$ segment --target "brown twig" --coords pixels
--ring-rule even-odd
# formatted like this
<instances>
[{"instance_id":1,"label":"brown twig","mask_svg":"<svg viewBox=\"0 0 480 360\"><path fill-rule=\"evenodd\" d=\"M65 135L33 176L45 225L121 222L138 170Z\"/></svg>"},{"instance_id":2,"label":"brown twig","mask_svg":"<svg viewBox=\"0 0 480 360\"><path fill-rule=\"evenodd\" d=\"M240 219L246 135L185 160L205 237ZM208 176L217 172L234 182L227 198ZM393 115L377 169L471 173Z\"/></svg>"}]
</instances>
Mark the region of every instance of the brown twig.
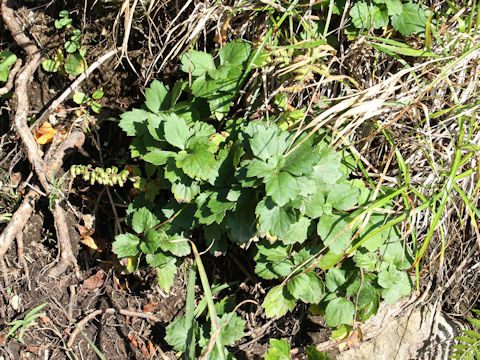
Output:
<instances>
[{"instance_id":1,"label":"brown twig","mask_svg":"<svg viewBox=\"0 0 480 360\"><path fill-rule=\"evenodd\" d=\"M88 315L79 322L70 336L69 340L67 344L67 348L71 348L74 342L76 337L87 323L98 315L102 314L113 314L118 313L122 315L127 316L142 318L156 322L160 322L160 319L159 319L153 315L148 314L140 312L127 311L122 309L117 311L116 309L112 308L108 308L104 310L96 310Z\"/></svg>"},{"instance_id":2,"label":"brown twig","mask_svg":"<svg viewBox=\"0 0 480 360\"><path fill-rule=\"evenodd\" d=\"M0 89L0 96L7 94L12 88L14 83L15 75L17 74L21 67L23 63L21 59L18 59L15 65L10 72L6 84L1 88Z\"/></svg>"},{"instance_id":3,"label":"brown twig","mask_svg":"<svg viewBox=\"0 0 480 360\"><path fill-rule=\"evenodd\" d=\"M271 319L266 323L259 328L260 329L255 329L252 331L250 331L250 335L253 336L251 340L245 343L238 346L239 351L240 350L244 350L245 349L252 344L257 342L262 338L268 334L268 330L271 326L275 320L276 319ZM248 333L245 335L248 336Z\"/></svg>"},{"instance_id":4,"label":"brown twig","mask_svg":"<svg viewBox=\"0 0 480 360\"><path fill-rule=\"evenodd\" d=\"M27 286L29 291L31 290L31 286L29 272L27 263L25 259L24 253L23 232L19 231L16 236L17 244L17 254L18 258L21 263L24 270L26 282L27 282Z\"/></svg>"},{"instance_id":5,"label":"brown twig","mask_svg":"<svg viewBox=\"0 0 480 360\"><path fill-rule=\"evenodd\" d=\"M115 310L113 309L106 309L105 311L101 310L96 310L91 313L81 320L76 326L74 330L70 336L69 340L67 344L67 348L71 348L74 342L76 337L80 332L85 325L92 319L96 317L98 315L104 313L114 313L114 311L108 311L111 310Z\"/></svg>"},{"instance_id":6,"label":"brown twig","mask_svg":"<svg viewBox=\"0 0 480 360\"><path fill-rule=\"evenodd\" d=\"M121 309L121 310L117 311L121 314L125 316L135 317L142 318L156 322L161 322L160 319L159 319L153 315L144 313L142 312L135 312Z\"/></svg>"}]
</instances>

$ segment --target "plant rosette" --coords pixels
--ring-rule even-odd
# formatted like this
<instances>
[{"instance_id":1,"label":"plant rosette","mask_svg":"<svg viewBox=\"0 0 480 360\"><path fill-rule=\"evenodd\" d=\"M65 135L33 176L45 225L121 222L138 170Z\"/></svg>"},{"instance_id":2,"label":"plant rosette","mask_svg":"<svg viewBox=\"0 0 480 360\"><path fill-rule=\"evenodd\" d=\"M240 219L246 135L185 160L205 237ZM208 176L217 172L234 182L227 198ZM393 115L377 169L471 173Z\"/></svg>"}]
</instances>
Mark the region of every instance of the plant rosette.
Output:
<instances>
[{"instance_id":1,"label":"plant rosette","mask_svg":"<svg viewBox=\"0 0 480 360\"><path fill-rule=\"evenodd\" d=\"M143 190L128 207L127 224L134 231L116 236L113 249L119 258L129 257L132 271L145 259L145 264L158 269L159 283L168 292L176 272L178 259L191 253L188 242L201 234L212 253L225 253L228 241L243 246L253 240L257 249L255 256L255 273L264 279L283 281L269 291L262 305L268 317L280 317L293 309L298 299L325 315L328 326L352 325L354 318L364 320L376 313L381 298L391 303L411 292L411 281L405 270L412 264L410 251L401 241L398 229L394 226L384 226L392 216L379 205L369 212L365 210L372 204L373 193L360 179L348 179L356 166L355 160L346 150L338 152L328 148L329 136L325 133L297 136L296 131L283 130L274 122L232 119L219 123L217 113L205 100L186 89L193 97L179 102L186 83L179 82L171 89L155 80L146 91L145 106L122 114L119 126L130 136L135 136L130 148L132 156L145 160ZM205 60L202 67L188 68L193 76L209 81L208 69L214 69L210 60ZM391 189L385 188L376 201L388 208L392 206L388 199ZM351 240L357 231L359 236Z\"/></svg>"}]
</instances>

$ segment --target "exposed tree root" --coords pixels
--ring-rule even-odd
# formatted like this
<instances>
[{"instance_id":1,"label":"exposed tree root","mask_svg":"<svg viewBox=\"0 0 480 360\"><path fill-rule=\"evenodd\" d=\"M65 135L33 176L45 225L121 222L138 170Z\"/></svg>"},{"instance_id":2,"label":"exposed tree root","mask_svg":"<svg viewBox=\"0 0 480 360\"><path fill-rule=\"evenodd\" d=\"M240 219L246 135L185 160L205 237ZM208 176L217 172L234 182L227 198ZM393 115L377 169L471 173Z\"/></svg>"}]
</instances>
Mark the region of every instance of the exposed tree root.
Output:
<instances>
[{"instance_id":1,"label":"exposed tree root","mask_svg":"<svg viewBox=\"0 0 480 360\"><path fill-rule=\"evenodd\" d=\"M14 120L14 126L15 130L20 137L27 152L27 155L33 167L44 190L48 193L49 187L46 175L44 171L44 163L42 157L42 153L27 125L27 120L29 109L29 101L27 91L27 86L33 75L40 63L41 58L41 54L35 44L24 34L20 25L16 19L13 9L9 7L9 0L2 0L2 14L3 20L9 29L14 39L26 52L28 60L24 66L19 72L15 81L15 94L17 101L17 105Z\"/></svg>"},{"instance_id":2,"label":"exposed tree root","mask_svg":"<svg viewBox=\"0 0 480 360\"><path fill-rule=\"evenodd\" d=\"M64 209L62 207L59 199L57 199L52 210L52 213L54 216L58 245L60 249L60 261L54 268L50 269L49 274L50 276L54 276L56 277L64 273L70 264L74 266L76 275L79 279L80 275L80 272L74 255L72 250L65 213Z\"/></svg>"},{"instance_id":3,"label":"exposed tree root","mask_svg":"<svg viewBox=\"0 0 480 360\"><path fill-rule=\"evenodd\" d=\"M23 63L21 59L18 59L15 65L10 72L6 84L1 88L0 89L0 96L7 94L12 88L14 83L14 80L16 75L20 69Z\"/></svg>"},{"instance_id":4,"label":"exposed tree root","mask_svg":"<svg viewBox=\"0 0 480 360\"><path fill-rule=\"evenodd\" d=\"M0 259L4 256L13 241L19 232L21 232L32 214L36 202L40 196L39 191L31 190L26 196L22 203L13 216L9 223L0 236ZM47 163L46 170L50 173L56 174L62 165L62 160L68 150L81 147L84 141L85 137L82 132L74 132L65 140L60 145ZM61 250L64 249L68 252L65 256L61 255L61 262L73 260L64 266L64 271L71 262L77 269L72 253L71 246L68 234L68 229L63 211L62 213L64 219L58 220L56 216L57 210L53 209L53 213L55 217L55 225L57 229L57 236L59 236L59 246ZM57 276L60 274L57 267Z\"/></svg>"},{"instance_id":5,"label":"exposed tree root","mask_svg":"<svg viewBox=\"0 0 480 360\"><path fill-rule=\"evenodd\" d=\"M0 259L3 257L11 245L16 236L24 227L31 215L35 206L35 202L40 196L35 190L31 190L26 196L20 206L13 215L10 221L0 236Z\"/></svg>"}]
</instances>

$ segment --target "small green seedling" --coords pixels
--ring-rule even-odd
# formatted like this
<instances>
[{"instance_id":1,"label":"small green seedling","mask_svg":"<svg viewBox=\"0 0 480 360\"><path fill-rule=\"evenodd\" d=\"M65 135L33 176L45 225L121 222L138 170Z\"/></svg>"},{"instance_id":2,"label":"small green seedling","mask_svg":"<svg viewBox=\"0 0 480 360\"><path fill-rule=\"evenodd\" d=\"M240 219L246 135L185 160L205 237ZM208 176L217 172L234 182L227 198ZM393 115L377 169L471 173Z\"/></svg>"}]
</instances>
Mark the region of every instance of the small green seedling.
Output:
<instances>
[{"instance_id":1,"label":"small green seedling","mask_svg":"<svg viewBox=\"0 0 480 360\"><path fill-rule=\"evenodd\" d=\"M98 114L101 110L102 106L96 101L99 100L103 97L104 93L102 89L97 89L99 90L94 91L91 97L86 94L82 92L78 92L74 94L73 99L74 102L79 105L84 106L89 106L92 111Z\"/></svg>"},{"instance_id":2,"label":"small green seedling","mask_svg":"<svg viewBox=\"0 0 480 360\"><path fill-rule=\"evenodd\" d=\"M61 29L64 27L68 29L69 29L73 26L71 25L73 20L69 17L69 12L66 10L61 10L59 14L59 19L55 20L54 24L56 29Z\"/></svg>"},{"instance_id":3,"label":"small green seedling","mask_svg":"<svg viewBox=\"0 0 480 360\"><path fill-rule=\"evenodd\" d=\"M42 316L45 316L45 312L39 313L38 312L47 305L47 302L36 307L29 312L23 319L14 321L7 324L12 327L8 333L7 332L6 339L10 336L14 337L21 343L23 343L23 336L27 328L37 324L34 320ZM14 333L20 328L18 336Z\"/></svg>"},{"instance_id":4,"label":"small green seedling","mask_svg":"<svg viewBox=\"0 0 480 360\"><path fill-rule=\"evenodd\" d=\"M291 359L290 350L291 352L291 346L283 339L270 339L269 342L270 347L267 352L264 356L265 360L287 360ZM306 350L307 360L330 360L330 357L326 351L322 352L318 351L315 346L307 346Z\"/></svg>"},{"instance_id":5,"label":"small green seedling","mask_svg":"<svg viewBox=\"0 0 480 360\"><path fill-rule=\"evenodd\" d=\"M87 65L85 58L86 50L81 45L81 41L82 34L81 30L73 28L72 21L69 17L68 11L64 10L59 13L59 19L55 21L55 28L60 29L65 28L71 31L71 35L69 40L65 42L64 47L68 55L65 57L62 50L58 48L56 53L53 58L44 60L42 63L42 68L48 72L58 72L64 75L64 73L77 76L86 71Z\"/></svg>"},{"instance_id":6,"label":"small green seedling","mask_svg":"<svg viewBox=\"0 0 480 360\"><path fill-rule=\"evenodd\" d=\"M16 63L17 59L17 57L13 52L6 50L0 52L0 82L6 82L8 79L9 74L11 66Z\"/></svg>"},{"instance_id":7,"label":"small green seedling","mask_svg":"<svg viewBox=\"0 0 480 360\"><path fill-rule=\"evenodd\" d=\"M58 47L56 55L51 59L47 59L42 62L42 67L44 71L53 73L58 72L61 74L68 74L72 75L77 76L84 72L87 68L87 64L84 55L85 53L83 49L79 50L79 51L69 55L65 58L62 50Z\"/></svg>"},{"instance_id":8,"label":"small green seedling","mask_svg":"<svg viewBox=\"0 0 480 360\"><path fill-rule=\"evenodd\" d=\"M83 57L86 53L84 49L81 49L80 39L81 39L82 34L81 30L77 29L74 29L69 41L66 42L64 46L66 51L69 53L75 53L78 49L80 53Z\"/></svg>"},{"instance_id":9,"label":"small green seedling","mask_svg":"<svg viewBox=\"0 0 480 360\"><path fill-rule=\"evenodd\" d=\"M61 178L57 179L55 177L53 173L51 175L51 187L52 185L51 191L49 195L49 209L53 209L56 200L63 195L63 185L67 174L64 174Z\"/></svg>"}]
</instances>

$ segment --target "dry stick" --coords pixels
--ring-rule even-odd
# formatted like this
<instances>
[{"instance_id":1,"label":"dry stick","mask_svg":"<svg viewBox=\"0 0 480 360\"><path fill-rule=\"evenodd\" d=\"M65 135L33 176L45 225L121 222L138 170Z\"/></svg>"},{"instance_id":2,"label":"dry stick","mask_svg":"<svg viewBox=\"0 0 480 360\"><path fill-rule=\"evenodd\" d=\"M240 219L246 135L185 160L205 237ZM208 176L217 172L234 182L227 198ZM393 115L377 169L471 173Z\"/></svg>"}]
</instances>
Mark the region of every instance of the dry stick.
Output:
<instances>
[{"instance_id":1,"label":"dry stick","mask_svg":"<svg viewBox=\"0 0 480 360\"><path fill-rule=\"evenodd\" d=\"M85 134L81 131L74 131L61 143L55 151L49 158L47 162L45 170L49 174L55 175L63 164L63 159L68 151L74 148L81 148L85 140Z\"/></svg>"},{"instance_id":2,"label":"dry stick","mask_svg":"<svg viewBox=\"0 0 480 360\"><path fill-rule=\"evenodd\" d=\"M256 342L257 342L263 337L268 334L268 329L269 329L271 325L276 319L275 318L270 320L262 326L259 330L255 331L250 331L250 335L251 334L253 338L249 341L238 346L239 350L243 350L247 348L250 345Z\"/></svg>"},{"instance_id":3,"label":"dry stick","mask_svg":"<svg viewBox=\"0 0 480 360\"><path fill-rule=\"evenodd\" d=\"M127 4L127 10L125 17L125 30L124 28L125 33L122 44L122 51L121 58L126 57L127 61L136 75L140 77L140 76L135 68L128 55L128 42L130 35L133 19L135 13L135 9L138 2L138 0L134 0L132 6L129 10Z\"/></svg>"},{"instance_id":4,"label":"dry stick","mask_svg":"<svg viewBox=\"0 0 480 360\"><path fill-rule=\"evenodd\" d=\"M1 89L0 87L0 96L7 94L12 88L14 83L15 76L20 69L23 63L21 59L18 59L13 69L10 71L7 82Z\"/></svg>"},{"instance_id":5,"label":"dry stick","mask_svg":"<svg viewBox=\"0 0 480 360\"><path fill-rule=\"evenodd\" d=\"M22 264L23 270L24 268L25 278L27 283L27 287L30 292L31 288L31 285L28 267L24 254L23 231L19 231L16 236L17 244L17 254L18 258Z\"/></svg>"},{"instance_id":6,"label":"dry stick","mask_svg":"<svg viewBox=\"0 0 480 360\"><path fill-rule=\"evenodd\" d=\"M70 336L69 340L67 344L67 348L71 348L74 342L76 337L80 332L85 325L92 319L98 315L103 313L106 314L114 314L118 312L120 314L126 316L142 318L156 322L162 322L158 318L153 315L148 314L140 312L136 312L124 310L123 309L117 310L113 308L108 308L104 310L97 310L93 312L88 315L77 324L74 330Z\"/></svg>"},{"instance_id":7,"label":"dry stick","mask_svg":"<svg viewBox=\"0 0 480 360\"><path fill-rule=\"evenodd\" d=\"M15 17L14 10L7 6L8 0L2 0L2 15L4 22L9 29L16 43L24 49L28 56L29 60L17 76L15 83L15 93L17 100L17 107L14 120L14 128L19 135L27 151L27 155L35 171L44 190L48 193L49 189L49 185L44 172L44 163L42 159L42 153L27 125L27 120L29 109L28 95L26 89L28 82L33 78L33 74L40 63L41 55L36 46L23 32L21 27Z\"/></svg>"},{"instance_id":8,"label":"dry stick","mask_svg":"<svg viewBox=\"0 0 480 360\"><path fill-rule=\"evenodd\" d=\"M0 236L0 258L1 260L11 245L17 234L24 228L25 224L30 217L33 211L36 201L40 196L36 191L30 190L28 194L27 194L19 208L15 212L10 221Z\"/></svg>"},{"instance_id":9,"label":"dry stick","mask_svg":"<svg viewBox=\"0 0 480 360\"><path fill-rule=\"evenodd\" d=\"M93 63L89 67L85 72L78 76L74 82L56 99L52 102L48 108L38 117L38 122L40 123L52 112L57 109L72 92L82 82L95 70L102 64L107 60L118 52L122 48L113 49L106 53Z\"/></svg>"}]
</instances>

